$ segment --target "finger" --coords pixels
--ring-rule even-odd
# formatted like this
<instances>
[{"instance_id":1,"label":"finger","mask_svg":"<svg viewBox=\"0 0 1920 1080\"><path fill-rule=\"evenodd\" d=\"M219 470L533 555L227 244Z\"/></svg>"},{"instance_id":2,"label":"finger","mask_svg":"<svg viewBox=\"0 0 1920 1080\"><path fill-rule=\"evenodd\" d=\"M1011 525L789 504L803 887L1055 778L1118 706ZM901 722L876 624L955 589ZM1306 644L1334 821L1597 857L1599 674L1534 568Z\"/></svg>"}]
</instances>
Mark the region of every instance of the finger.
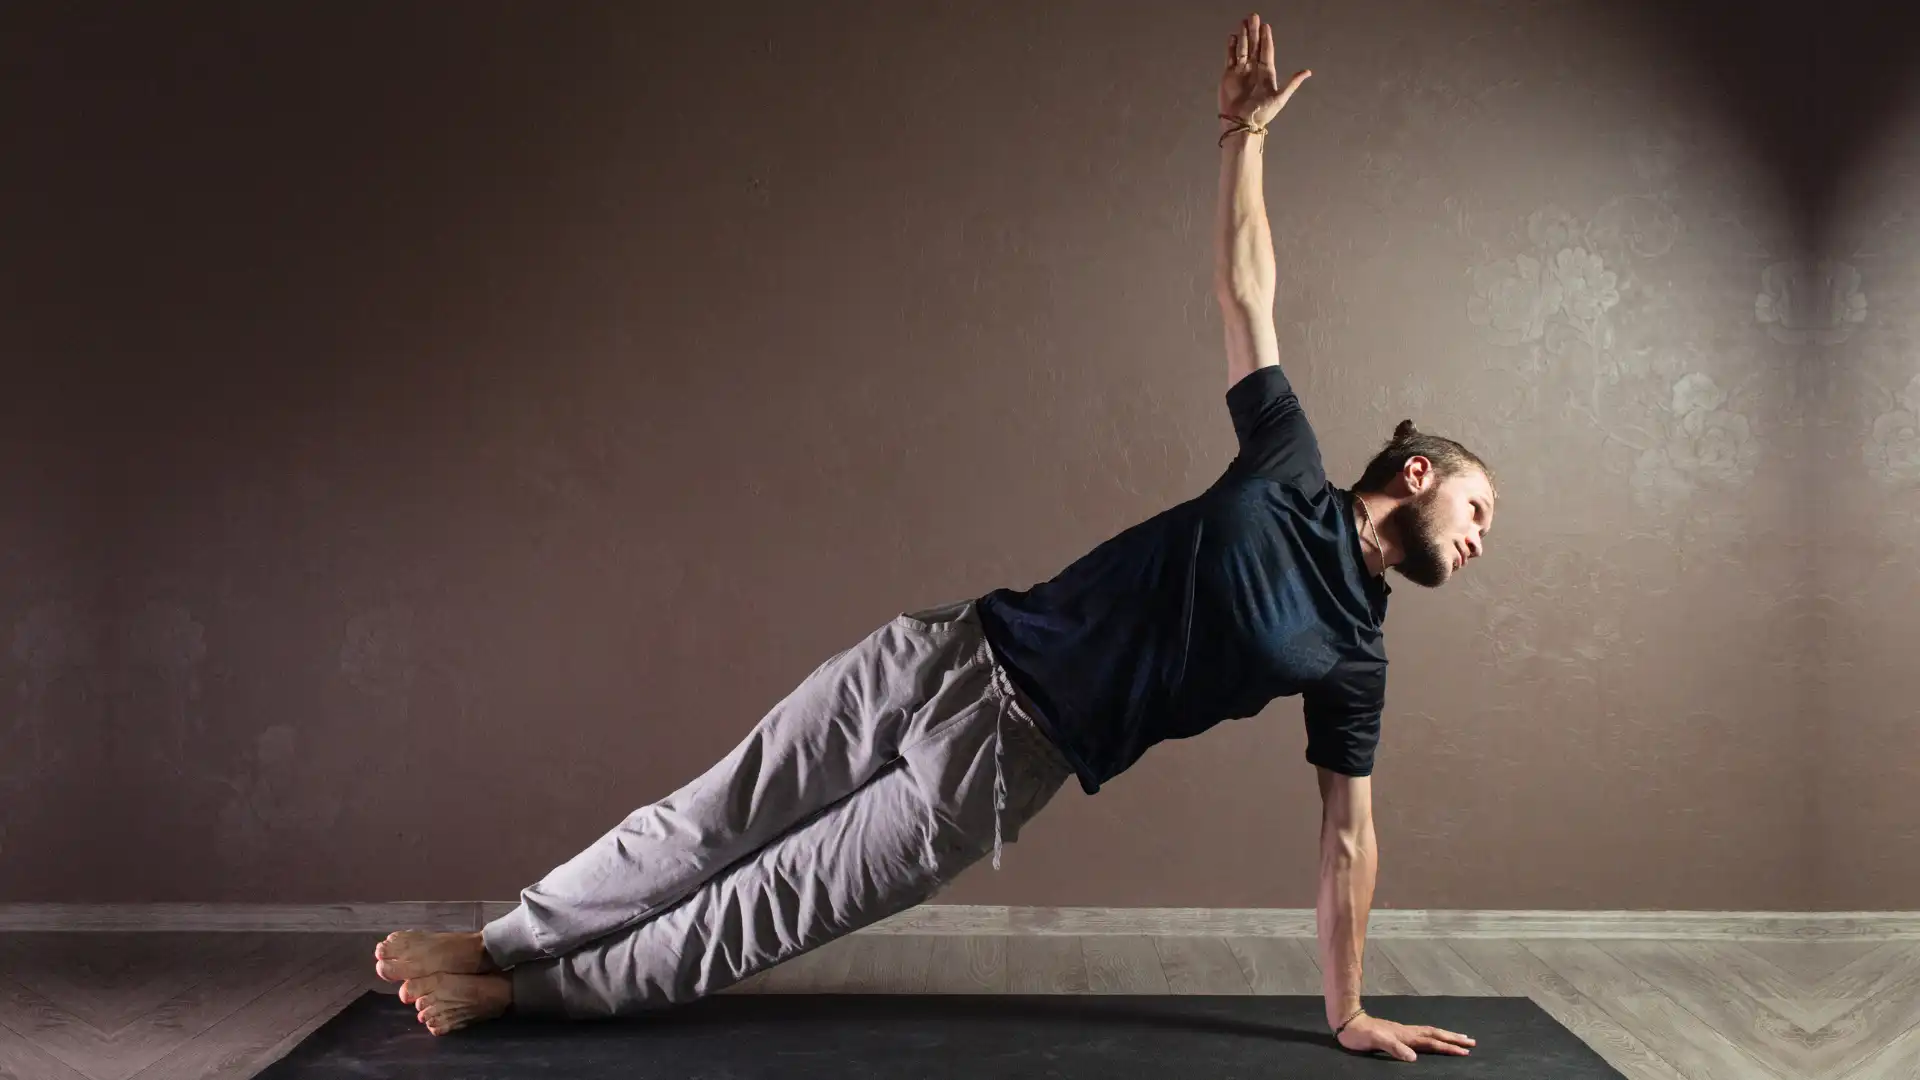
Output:
<instances>
[{"instance_id":1,"label":"finger","mask_svg":"<svg viewBox=\"0 0 1920 1080\"><path fill-rule=\"evenodd\" d=\"M1313 73L1309 70L1303 70L1297 73L1278 97L1278 107L1283 108L1294 93Z\"/></svg>"},{"instance_id":2,"label":"finger","mask_svg":"<svg viewBox=\"0 0 1920 1080\"><path fill-rule=\"evenodd\" d=\"M1411 1045L1415 1046L1421 1051L1446 1053L1461 1056L1469 1055L1469 1051L1466 1047L1434 1037L1416 1037L1409 1040Z\"/></svg>"},{"instance_id":3,"label":"finger","mask_svg":"<svg viewBox=\"0 0 1920 1080\"><path fill-rule=\"evenodd\" d=\"M1417 1055L1411 1047L1397 1040L1390 1040L1388 1050L1397 1059L1410 1062L1417 1060Z\"/></svg>"},{"instance_id":4,"label":"finger","mask_svg":"<svg viewBox=\"0 0 1920 1080\"><path fill-rule=\"evenodd\" d=\"M1227 48L1226 63L1228 67L1234 66L1237 62L1238 34L1230 36L1229 43Z\"/></svg>"},{"instance_id":5,"label":"finger","mask_svg":"<svg viewBox=\"0 0 1920 1080\"><path fill-rule=\"evenodd\" d=\"M1268 74L1273 86L1277 91L1278 87L1275 65L1275 48L1270 25L1266 25L1261 28L1260 49L1260 61L1263 68Z\"/></svg>"},{"instance_id":6,"label":"finger","mask_svg":"<svg viewBox=\"0 0 1920 1080\"><path fill-rule=\"evenodd\" d=\"M1477 1045L1474 1039L1466 1035L1432 1027L1423 1028L1423 1033L1429 1036L1454 1042L1464 1045Z\"/></svg>"},{"instance_id":7,"label":"finger","mask_svg":"<svg viewBox=\"0 0 1920 1080\"><path fill-rule=\"evenodd\" d=\"M1243 24L1243 32L1237 35L1235 39L1235 64L1242 64L1246 62L1249 43Z\"/></svg>"}]
</instances>

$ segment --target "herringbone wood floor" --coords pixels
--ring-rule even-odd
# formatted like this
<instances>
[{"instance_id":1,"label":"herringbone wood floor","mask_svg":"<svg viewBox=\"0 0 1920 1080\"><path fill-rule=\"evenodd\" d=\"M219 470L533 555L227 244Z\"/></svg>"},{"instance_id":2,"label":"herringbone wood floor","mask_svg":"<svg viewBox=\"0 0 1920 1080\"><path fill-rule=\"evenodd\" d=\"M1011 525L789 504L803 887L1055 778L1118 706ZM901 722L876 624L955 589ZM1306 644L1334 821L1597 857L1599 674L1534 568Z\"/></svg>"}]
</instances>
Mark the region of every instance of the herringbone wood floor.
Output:
<instances>
[{"instance_id":1,"label":"herringbone wood floor","mask_svg":"<svg viewBox=\"0 0 1920 1080\"><path fill-rule=\"evenodd\" d=\"M1370 994L1496 994L1529 996L1635 1080L1907 1080L1920 1075L1920 942L1860 942L1381 938L1369 942L1365 989ZM367 989L394 991L372 974L372 950L381 933L0 933L0 1077L28 1080L145 1080L252 1077ZM989 936L862 934L842 940L754 978L732 992L1319 993L1318 968L1311 939L1264 937Z\"/></svg>"}]
</instances>

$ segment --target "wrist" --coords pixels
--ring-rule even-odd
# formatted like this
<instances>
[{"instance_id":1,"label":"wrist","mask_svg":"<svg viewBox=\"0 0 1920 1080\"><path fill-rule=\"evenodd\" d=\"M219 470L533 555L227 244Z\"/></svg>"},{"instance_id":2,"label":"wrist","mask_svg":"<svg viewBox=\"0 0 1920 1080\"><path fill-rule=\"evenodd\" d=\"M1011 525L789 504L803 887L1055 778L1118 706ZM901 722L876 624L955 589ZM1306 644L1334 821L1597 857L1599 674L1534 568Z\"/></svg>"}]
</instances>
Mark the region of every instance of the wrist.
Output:
<instances>
[{"instance_id":1,"label":"wrist","mask_svg":"<svg viewBox=\"0 0 1920 1080\"><path fill-rule=\"evenodd\" d=\"M1235 130L1230 126L1224 126L1217 139L1218 146L1224 151L1232 152L1244 149L1248 152L1238 157L1244 161L1255 160L1263 154L1266 136L1242 130Z\"/></svg>"},{"instance_id":2,"label":"wrist","mask_svg":"<svg viewBox=\"0 0 1920 1080\"><path fill-rule=\"evenodd\" d=\"M1244 141L1257 146L1263 141L1267 131L1265 124L1252 116L1244 116L1223 110L1218 117L1220 137L1219 142L1222 148L1236 141Z\"/></svg>"}]
</instances>

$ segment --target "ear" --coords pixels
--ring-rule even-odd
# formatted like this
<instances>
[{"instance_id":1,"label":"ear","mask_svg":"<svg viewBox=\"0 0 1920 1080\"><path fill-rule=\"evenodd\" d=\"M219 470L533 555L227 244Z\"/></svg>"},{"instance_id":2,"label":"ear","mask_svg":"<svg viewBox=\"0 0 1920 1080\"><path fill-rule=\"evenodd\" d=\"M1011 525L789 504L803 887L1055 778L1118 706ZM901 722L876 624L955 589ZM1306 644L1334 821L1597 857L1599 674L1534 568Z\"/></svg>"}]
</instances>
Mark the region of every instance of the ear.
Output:
<instances>
[{"instance_id":1,"label":"ear","mask_svg":"<svg viewBox=\"0 0 1920 1080\"><path fill-rule=\"evenodd\" d=\"M1406 486L1410 494L1418 494L1439 480L1432 461L1423 455L1414 455L1405 460L1400 479Z\"/></svg>"}]
</instances>

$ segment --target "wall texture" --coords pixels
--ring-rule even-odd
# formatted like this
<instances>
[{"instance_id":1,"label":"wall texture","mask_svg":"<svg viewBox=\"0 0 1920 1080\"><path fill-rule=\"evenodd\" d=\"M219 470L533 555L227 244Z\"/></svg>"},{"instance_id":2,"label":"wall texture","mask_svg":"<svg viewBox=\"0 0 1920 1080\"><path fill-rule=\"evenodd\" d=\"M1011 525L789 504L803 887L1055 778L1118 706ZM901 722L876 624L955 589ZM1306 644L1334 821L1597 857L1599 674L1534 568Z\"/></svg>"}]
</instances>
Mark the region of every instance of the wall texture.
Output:
<instances>
[{"instance_id":1,"label":"wall texture","mask_svg":"<svg viewBox=\"0 0 1920 1080\"><path fill-rule=\"evenodd\" d=\"M1920 95L1908 94L1891 126L1861 150L1861 165L1846 178L1820 228L1820 260L1786 281L1790 304L1768 331L1803 343L1809 430L1820 452L1809 461L1806 510L1820 515L1819 546L1796 572L1806 603L1810 651L1818 678L1808 683L1810 736L1802 769L1817 842L1811 873L1835 906L1920 909L1920 666L1912 659L1920 636Z\"/></svg>"},{"instance_id":2,"label":"wall texture","mask_svg":"<svg viewBox=\"0 0 1920 1080\"><path fill-rule=\"evenodd\" d=\"M506 899L621 818L704 769L819 661L897 612L1045 578L1110 534L1206 487L1233 456L1221 335L1210 291L1217 66L1241 9L1173 4L736 5L721 19L647 6L493 4L5 11L0 267L0 901ZM1862 20L1836 16L1814 35L1744 6L1349 2L1275 7L1283 70L1315 69L1267 145L1282 354L1343 485L1402 417L1469 443L1500 470L1504 500L1489 555L1444 591L1396 588L1388 716L1377 777L1382 907L1920 909L1919 675L1906 653L1920 628L1920 280L1916 280L1920 99L1896 95L1901 54ZM987 903L1310 907L1318 804L1295 699L1156 751L1096 797L1065 791L1005 861L967 873L944 900Z\"/></svg>"}]
</instances>

